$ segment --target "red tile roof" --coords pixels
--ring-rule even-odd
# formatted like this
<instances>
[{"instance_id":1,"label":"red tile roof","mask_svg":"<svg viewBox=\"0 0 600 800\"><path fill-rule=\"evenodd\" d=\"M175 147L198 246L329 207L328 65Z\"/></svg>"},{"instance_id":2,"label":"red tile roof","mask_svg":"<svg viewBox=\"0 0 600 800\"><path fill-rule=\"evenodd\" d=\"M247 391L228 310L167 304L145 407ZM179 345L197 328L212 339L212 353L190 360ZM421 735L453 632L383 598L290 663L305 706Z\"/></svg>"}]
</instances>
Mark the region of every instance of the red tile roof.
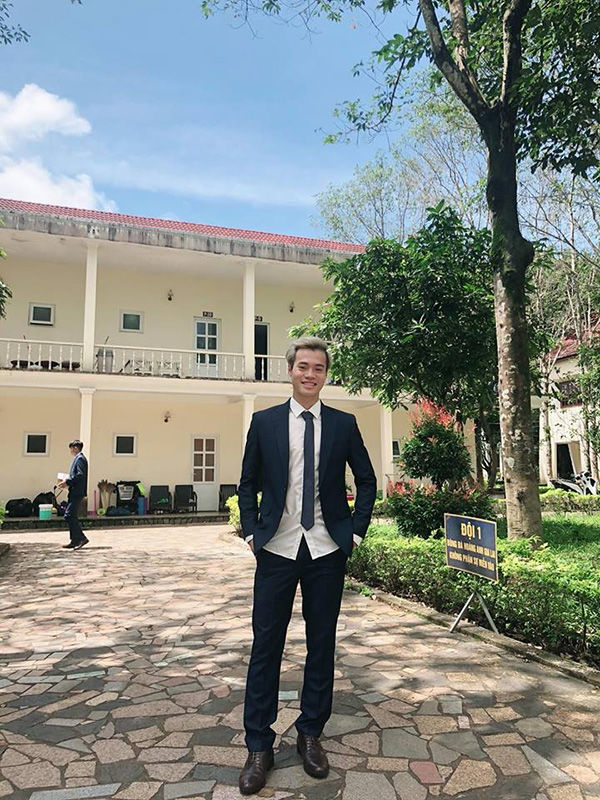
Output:
<instances>
[{"instance_id":1,"label":"red tile roof","mask_svg":"<svg viewBox=\"0 0 600 800\"><path fill-rule=\"evenodd\" d=\"M113 223L129 226L158 229L199 235L203 236L246 240L261 243L339 251L349 253L363 252L365 248L361 245L312 238L214 226L187 222L135 216L103 211L73 208L0 198L0 211L22 212L56 216L71 219Z\"/></svg>"},{"instance_id":2,"label":"red tile roof","mask_svg":"<svg viewBox=\"0 0 600 800\"><path fill-rule=\"evenodd\" d=\"M551 351L551 355L556 355L556 360L560 360L572 357L577 355L580 342L575 336L567 336L558 347ZM596 340L597 337L600 337L600 316L597 320L592 322L591 331L585 331L583 337L584 341Z\"/></svg>"}]
</instances>

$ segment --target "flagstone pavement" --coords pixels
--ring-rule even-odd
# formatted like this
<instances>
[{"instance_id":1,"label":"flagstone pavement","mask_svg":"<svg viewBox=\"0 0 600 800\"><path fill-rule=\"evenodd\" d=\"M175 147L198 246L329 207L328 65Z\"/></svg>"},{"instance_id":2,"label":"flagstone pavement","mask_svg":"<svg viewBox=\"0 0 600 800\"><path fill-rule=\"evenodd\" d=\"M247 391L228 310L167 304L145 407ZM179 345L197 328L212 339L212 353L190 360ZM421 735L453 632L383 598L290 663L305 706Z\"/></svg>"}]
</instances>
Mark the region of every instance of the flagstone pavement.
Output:
<instances>
[{"instance_id":1,"label":"flagstone pavement","mask_svg":"<svg viewBox=\"0 0 600 800\"><path fill-rule=\"evenodd\" d=\"M113 797L123 800L238 799L237 778L245 757L242 727L244 682L251 641L250 620L253 559L245 544L224 526L94 531L91 544L77 553L59 549L67 535L45 532L0 535L12 548L0 562L0 798L43 800ZM301 611L296 607L282 667L276 765L261 796L310 800L427 800L434 797L512 800L585 800L600 799L600 694L589 685L434 624L355 593L346 592L339 624L334 710L323 739L333 769L323 782L306 777L296 753L293 724L298 712L304 650Z\"/></svg>"}]
</instances>

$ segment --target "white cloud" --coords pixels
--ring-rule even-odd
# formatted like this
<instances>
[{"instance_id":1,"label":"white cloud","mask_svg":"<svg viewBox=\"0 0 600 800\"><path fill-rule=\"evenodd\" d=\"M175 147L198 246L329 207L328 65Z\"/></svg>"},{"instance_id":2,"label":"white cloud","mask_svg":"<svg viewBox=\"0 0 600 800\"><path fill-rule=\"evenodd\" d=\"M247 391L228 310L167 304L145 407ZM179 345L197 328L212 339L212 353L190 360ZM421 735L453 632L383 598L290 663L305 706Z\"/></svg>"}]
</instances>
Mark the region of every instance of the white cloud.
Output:
<instances>
[{"instance_id":1,"label":"white cloud","mask_svg":"<svg viewBox=\"0 0 600 800\"><path fill-rule=\"evenodd\" d=\"M49 92L35 84L27 84L14 96L0 92L0 151L7 152L17 144L27 140L38 140L53 132L69 136L79 136L91 132L91 126L88 120L80 116L74 103Z\"/></svg>"},{"instance_id":2,"label":"white cloud","mask_svg":"<svg viewBox=\"0 0 600 800\"><path fill-rule=\"evenodd\" d=\"M72 101L49 92L35 84L27 84L14 96L0 92L0 196L14 199L75 207L109 210L116 210L115 204L95 188L92 178L83 170L78 174L53 173L45 167L40 158L23 155L16 157L7 156L9 152L19 149L24 154L23 146L28 142L43 140L48 134L56 133L69 137L88 134L92 130L89 121L82 117Z\"/></svg>"},{"instance_id":3,"label":"white cloud","mask_svg":"<svg viewBox=\"0 0 600 800\"><path fill-rule=\"evenodd\" d=\"M115 204L94 188L93 182L89 175L82 173L73 177L62 174L52 175L38 159L13 160L7 157L0 158L0 197L81 208L108 210L116 210Z\"/></svg>"},{"instance_id":4,"label":"white cloud","mask_svg":"<svg viewBox=\"0 0 600 800\"><path fill-rule=\"evenodd\" d=\"M163 163L157 158L154 163L148 162L140 163L139 159L128 161L121 160L107 161L97 159L88 166L95 179L115 187L134 188L138 190L207 199L222 199L259 205L277 205L297 207L312 207L314 203L315 186L297 172L293 174L264 169L262 174L244 174L241 166L236 174L228 165L222 165L222 170L216 174L212 166L206 169L189 167L185 174L178 163Z\"/></svg>"}]
</instances>

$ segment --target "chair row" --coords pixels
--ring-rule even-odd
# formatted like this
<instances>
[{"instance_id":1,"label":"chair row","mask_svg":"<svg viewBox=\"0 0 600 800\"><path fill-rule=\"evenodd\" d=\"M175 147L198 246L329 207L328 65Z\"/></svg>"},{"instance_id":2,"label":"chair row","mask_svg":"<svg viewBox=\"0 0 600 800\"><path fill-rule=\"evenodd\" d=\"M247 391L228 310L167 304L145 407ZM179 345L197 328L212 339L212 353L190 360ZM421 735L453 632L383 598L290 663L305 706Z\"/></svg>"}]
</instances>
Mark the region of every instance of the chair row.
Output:
<instances>
[{"instance_id":1,"label":"chair row","mask_svg":"<svg viewBox=\"0 0 600 800\"><path fill-rule=\"evenodd\" d=\"M197 494L194 490L193 485L176 485L173 496L168 485L154 485L150 487L148 498L148 513L194 513L198 511L198 501ZM223 512L227 510L226 503L227 499L237 493L237 486L233 484L221 484L219 488L219 511Z\"/></svg>"}]
</instances>

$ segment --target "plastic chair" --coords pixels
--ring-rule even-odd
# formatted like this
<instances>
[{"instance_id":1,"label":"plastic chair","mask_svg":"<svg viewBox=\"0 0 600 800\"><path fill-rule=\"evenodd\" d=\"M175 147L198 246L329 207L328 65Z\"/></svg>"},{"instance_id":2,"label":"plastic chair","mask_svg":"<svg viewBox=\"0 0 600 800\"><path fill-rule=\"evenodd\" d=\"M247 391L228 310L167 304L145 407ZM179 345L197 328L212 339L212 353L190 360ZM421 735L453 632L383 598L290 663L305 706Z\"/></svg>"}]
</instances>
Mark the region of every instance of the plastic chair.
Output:
<instances>
[{"instance_id":1,"label":"plastic chair","mask_svg":"<svg viewBox=\"0 0 600 800\"><path fill-rule=\"evenodd\" d=\"M170 513L172 510L172 496L168 485L154 485L150 487L148 510L148 513Z\"/></svg>"},{"instance_id":2,"label":"plastic chair","mask_svg":"<svg viewBox=\"0 0 600 800\"><path fill-rule=\"evenodd\" d=\"M197 495L192 485L176 485L174 492L174 511L177 513L186 513L197 512Z\"/></svg>"}]
</instances>

